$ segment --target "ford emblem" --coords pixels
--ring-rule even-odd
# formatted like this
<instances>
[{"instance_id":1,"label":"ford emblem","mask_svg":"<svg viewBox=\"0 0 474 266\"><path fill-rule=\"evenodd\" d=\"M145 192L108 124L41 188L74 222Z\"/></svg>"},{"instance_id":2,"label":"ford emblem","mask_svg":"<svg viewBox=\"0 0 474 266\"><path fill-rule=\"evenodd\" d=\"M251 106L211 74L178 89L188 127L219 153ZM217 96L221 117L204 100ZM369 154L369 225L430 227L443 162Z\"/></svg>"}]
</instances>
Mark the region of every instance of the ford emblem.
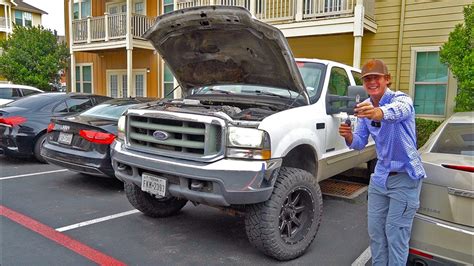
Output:
<instances>
[{"instance_id":1,"label":"ford emblem","mask_svg":"<svg viewBox=\"0 0 474 266\"><path fill-rule=\"evenodd\" d=\"M155 139L163 141L169 138L169 134L167 132L158 130L153 132L153 136Z\"/></svg>"}]
</instances>

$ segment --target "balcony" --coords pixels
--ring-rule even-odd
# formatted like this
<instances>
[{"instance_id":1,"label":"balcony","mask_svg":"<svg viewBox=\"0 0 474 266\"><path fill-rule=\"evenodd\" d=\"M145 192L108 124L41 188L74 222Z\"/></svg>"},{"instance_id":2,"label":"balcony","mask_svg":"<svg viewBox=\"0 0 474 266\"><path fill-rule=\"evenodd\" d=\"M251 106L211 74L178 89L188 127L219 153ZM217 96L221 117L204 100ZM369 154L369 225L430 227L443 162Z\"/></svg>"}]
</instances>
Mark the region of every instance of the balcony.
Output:
<instances>
[{"instance_id":1,"label":"balcony","mask_svg":"<svg viewBox=\"0 0 474 266\"><path fill-rule=\"evenodd\" d=\"M95 44L118 40L123 40L126 38L127 30L127 18L126 13L117 13L119 14L106 15L98 17L89 17L85 19L81 19L72 21L72 37L73 45L90 44ZM156 19L156 17L148 17L143 15L133 14L131 18L131 34L133 38L143 40L141 36L144 34L146 30L152 26Z\"/></svg>"},{"instance_id":2,"label":"balcony","mask_svg":"<svg viewBox=\"0 0 474 266\"><path fill-rule=\"evenodd\" d=\"M177 8L181 9L190 7L210 5L225 5L240 6L247 9L258 19L265 22L273 24L286 24L296 22L302 22L319 20L331 18L354 17L354 10L357 0L177 0ZM374 21L374 0L362 0L365 12L365 18Z\"/></svg>"}]
</instances>

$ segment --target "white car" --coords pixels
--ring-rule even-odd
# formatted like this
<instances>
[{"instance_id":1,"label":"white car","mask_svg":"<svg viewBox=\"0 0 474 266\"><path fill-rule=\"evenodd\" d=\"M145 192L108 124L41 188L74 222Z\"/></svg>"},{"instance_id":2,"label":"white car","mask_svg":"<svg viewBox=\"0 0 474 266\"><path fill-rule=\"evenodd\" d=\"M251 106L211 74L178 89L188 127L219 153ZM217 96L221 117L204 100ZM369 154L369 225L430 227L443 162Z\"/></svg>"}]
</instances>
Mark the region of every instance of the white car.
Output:
<instances>
[{"instance_id":1,"label":"white car","mask_svg":"<svg viewBox=\"0 0 474 266\"><path fill-rule=\"evenodd\" d=\"M10 102L22 97L43 92L43 91L34 87L24 85L10 84L0 84L0 105L3 105Z\"/></svg>"}]
</instances>

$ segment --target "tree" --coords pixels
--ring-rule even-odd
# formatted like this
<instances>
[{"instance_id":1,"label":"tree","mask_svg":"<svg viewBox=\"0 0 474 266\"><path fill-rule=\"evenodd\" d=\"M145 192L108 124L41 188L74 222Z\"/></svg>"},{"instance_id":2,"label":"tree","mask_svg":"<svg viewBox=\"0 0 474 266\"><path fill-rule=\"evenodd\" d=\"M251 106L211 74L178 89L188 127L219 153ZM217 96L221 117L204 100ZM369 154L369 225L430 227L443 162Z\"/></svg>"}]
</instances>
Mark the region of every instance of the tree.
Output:
<instances>
[{"instance_id":1,"label":"tree","mask_svg":"<svg viewBox=\"0 0 474 266\"><path fill-rule=\"evenodd\" d=\"M30 27L14 26L13 32L9 38L4 40L0 41L0 46L3 50L3 54L0 57L0 75L14 83L33 86L47 91L51 90L52 85L58 85L60 77L60 71L64 69L67 65L69 55L67 47L64 43L58 43L57 38L50 30L46 30L41 26Z\"/></svg>"},{"instance_id":2,"label":"tree","mask_svg":"<svg viewBox=\"0 0 474 266\"><path fill-rule=\"evenodd\" d=\"M458 24L450 34L449 39L442 47L440 53L440 57L442 62L447 64L458 81L458 93L455 99L456 102L455 111L470 111L474 110L474 4L464 8L464 24Z\"/></svg>"}]
</instances>

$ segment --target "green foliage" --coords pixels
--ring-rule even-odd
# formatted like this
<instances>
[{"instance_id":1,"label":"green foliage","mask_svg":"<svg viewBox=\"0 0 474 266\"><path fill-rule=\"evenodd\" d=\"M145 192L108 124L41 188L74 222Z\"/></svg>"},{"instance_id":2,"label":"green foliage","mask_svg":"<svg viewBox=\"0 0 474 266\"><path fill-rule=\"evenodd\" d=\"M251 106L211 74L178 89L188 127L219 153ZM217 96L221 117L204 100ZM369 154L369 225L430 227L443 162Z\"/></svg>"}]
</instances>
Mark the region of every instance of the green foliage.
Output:
<instances>
[{"instance_id":1,"label":"green foliage","mask_svg":"<svg viewBox=\"0 0 474 266\"><path fill-rule=\"evenodd\" d=\"M34 27L29 27L15 26L12 35L8 39L0 41L0 46L3 50L3 54L0 57L0 75L13 82L13 83L33 86L45 90L51 90L51 84L58 84L60 77L60 71L66 67L69 56L68 49L64 43L59 44L55 35L49 30L44 29L42 26Z\"/></svg>"},{"instance_id":2,"label":"green foliage","mask_svg":"<svg viewBox=\"0 0 474 266\"><path fill-rule=\"evenodd\" d=\"M430 136L438 127L442 122L443 121L437 121L419 118L414 119L416 123L417 141L417 148L419 148L424 145Z\"/></svg>"},{"instance_id":3,"label":"green foliage","mask_svg":"<svg viewBox=\"0 0 474 266\"><path fill-rule=\"evenodd\" d=\"M464 24L458 24L450 34L449 39L442 47L440 53L441 61L447 64L455 76L458 80L458 94L455 99L456 102L455 111L470 111L474 110L474 4L473 4L464 8Z\"/></svg>"}]
</instances>

